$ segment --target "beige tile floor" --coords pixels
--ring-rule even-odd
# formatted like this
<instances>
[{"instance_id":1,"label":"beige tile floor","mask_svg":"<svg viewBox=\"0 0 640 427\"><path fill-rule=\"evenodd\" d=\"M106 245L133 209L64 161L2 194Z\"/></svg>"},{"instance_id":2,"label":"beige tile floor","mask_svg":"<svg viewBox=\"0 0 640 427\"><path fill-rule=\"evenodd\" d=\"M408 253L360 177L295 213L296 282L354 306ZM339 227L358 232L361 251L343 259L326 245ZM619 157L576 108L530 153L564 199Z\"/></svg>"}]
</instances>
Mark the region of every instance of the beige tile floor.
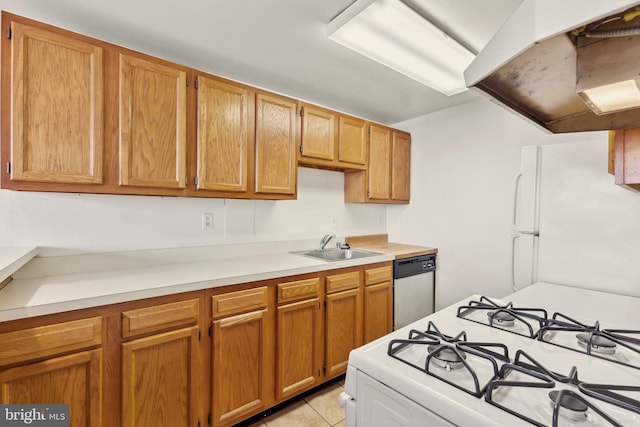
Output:
<instances>
[{"instance_id":1,"label":"beige tile floor","mask_svg":"<svg viewBox=\"0 0 640 427\"><path fill-rule=\"evenodd\" d=\"M344 409L339 406L338 398L344 387L344 381L339 381L299 400L295 400L289 405L275 413L269 415L263 419L250 425L250 427L345 427L344 414Z\"/></svg>"}]
</instances>

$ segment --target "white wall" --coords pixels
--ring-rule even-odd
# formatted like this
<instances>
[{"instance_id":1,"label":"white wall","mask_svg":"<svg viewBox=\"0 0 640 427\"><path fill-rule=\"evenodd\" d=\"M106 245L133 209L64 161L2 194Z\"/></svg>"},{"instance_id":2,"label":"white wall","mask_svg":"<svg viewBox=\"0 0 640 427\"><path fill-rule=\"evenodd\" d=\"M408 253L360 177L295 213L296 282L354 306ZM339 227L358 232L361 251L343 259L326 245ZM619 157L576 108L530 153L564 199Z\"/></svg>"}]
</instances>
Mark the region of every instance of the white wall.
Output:
<instances>
[{"instance_id":1,"label":"white wall","mask_svg":"<svg viewBox=\"0 0 640 427\"><path fill-rule=\"evenodd\" d=\"M500 297L510 293L511 229L514 177L520 166L521 146L555 143L593 138L593 134L550 135L488 101L482 99L474 102L394 125L412 133L411 201L410 205L389 207L387 228L391 240L422 245L438 247L436 306L441 308L474 294L482 294ZM606 174L606 155L601 164Z\"/></svg>"},{"instance_id":2,"label":"white wall","mask_svg":"<svg viewBox=\"0 0 640 427\"><path fill-rule=\"evenodd\" d=\"M320 238L325 234L351 235L385 233L386 229L386 209L384 205L345 204L343 200L343 173L299 167L298 200L289 201L210 199L23 192L0 190L0 246L45 246L44 255L71 252L98 252L250 242ZM201 227L201 215L211 211L214 215L214 229L206 232Z\"/></svg>"}]
</instances>

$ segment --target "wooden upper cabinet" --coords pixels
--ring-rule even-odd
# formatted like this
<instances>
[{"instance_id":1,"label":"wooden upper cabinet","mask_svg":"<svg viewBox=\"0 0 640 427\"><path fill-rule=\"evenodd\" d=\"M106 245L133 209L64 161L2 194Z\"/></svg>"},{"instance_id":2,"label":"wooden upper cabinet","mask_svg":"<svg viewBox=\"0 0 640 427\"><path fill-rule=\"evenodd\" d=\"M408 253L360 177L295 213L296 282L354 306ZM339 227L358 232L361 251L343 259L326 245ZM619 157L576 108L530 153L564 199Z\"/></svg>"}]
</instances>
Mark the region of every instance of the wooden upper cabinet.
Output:
<instances>
[{"instance_id":1,"label":"wooden upper cabinet","mask_svg":"<svg viewBox=\"0 0 640 427\"><path fill-rule=\"evenodd\" d=\"M197 189L238 192L246 192L248 179L249 133L249 120L248 115L249 91L241 86L229 83L216 79L197 75L197 100Z\"/></svg>"},{"instance_id":2,"label":"wooden upper cabinet","mask_svg":"<svg viewBox=\"0 0 640 427\"><path fill-rule=\"evenodd\" d=\"M296 144L296 116L297 104L294 100L270 94L256 94L256 121L255 150L256 150L255 192L276 194L295 195L297 174Z\"/></svg>"},{"instance_id":3,"label":"wooden upper cabinet","mask_svg":"<svg viewBox=\"0 0 640 427\"><path fill-rule=\"evenodd\" d=\"M640 128L631 128L629 129L623 129L610 132L609 139L609 172L615 175L615 184L622 185L640 192Z\"/></svg>"},{"instance_id":4,"label":"wooden upper cabinet","mask_svg":"<svg viewBox=\"0 0 640 427\"><path fill-rule=\"evenodd\" d=\"M338 159L342 162L352 163L361 165L365 165L366 161L366 122L363 120L346 116L340 116L339 121L339 152Z\"/></svg>"},{"instance_id":5,"label":"wooden upper cabinet","mask_svg":"<svg viewBox=\"0 0 640 427\"><path fill-rule=\"evenodd\" d=\"M301 112L301 143L299 161L301 166L347 171L356 170L364 170L366 163L366 121L341 114L334 111L309 104L302 103Z\"/></svg>"},{"instance_id":6,"label":"wooden upper cabinet","mask_svg":"<svg viewBox=\"0 0 640 427\"><path fill-rule=\"evenodd\" d=\"M409 203L410 195L410 173L411 139L410 134L382 126L370 125L368 149L368 162L366 171L349 171L345 173L345 202L366 203Z\"/></svg>"},{"instance_id":7,"label":"wooden upper cabinet","mask_svg":"<svg viewBox=\"0 0 640 427\"><path fill-rule=\"evenodd\" d=\"M391 166L391 131L387 128L371 125L369 152L368 187L368 197L371 199L390 199Z\"/></svg>"},{"instance_id":8,"label":"wooden upper cabinet","mask_svg":"<svg viewBox=\"0 0 640 427\"><path fill-rule=\"evenodd\" d=\"M394 200L409 201L410 197L410 169L411 147L410 135L402 132L393 131L392 148L392 161L391 198Z\"/></svg>"},{"instance_id":9,"label":"wooden upper cabinet","mask_svg":"<svg viewBox=\"0 0 640 427\"><path fill-rule=\"evenodd\" d=\"M4 114L3 121L10 124L10 131L3 131L3 140L11 139L11 180L33 182L77 184L101 184L103 179L104 80L103 49L83 40L80 36L76 38L62 31L56 32L34 27L10 20L7 15L3 15L4 27L11 26L10 54L3 54L3 81L10 80L10 94L3 95L3 103L9 102L10 108L2 108L5 112L10 111L10 117Z\"/></svg>"},{"instance_id":10,"label":"wooden upper cabinet","mask_svg":"<svg viewBox=\"0 0 640 427\"><path fill-rule=\"evenodd\" d=\"M336 118L335 114L327 110L305 104L301 108L301 120L302 124L301 131L301 156L329 160L334 160L335 156L335 140Z\"/></svg>"},{"instance_id":11,"label":"wooden upper cabinet","mask_svg":"<svg viewBox=\"0 0 640 427\"><path fill-rule=\"evenodd\" d=\"M119 136L120 168L120 185L179 189L185 188L186 162L186 68L170 65L150 57L143 58L122 53L119 56L119 108L120 132Z\"/></svg>"}]
</instances>

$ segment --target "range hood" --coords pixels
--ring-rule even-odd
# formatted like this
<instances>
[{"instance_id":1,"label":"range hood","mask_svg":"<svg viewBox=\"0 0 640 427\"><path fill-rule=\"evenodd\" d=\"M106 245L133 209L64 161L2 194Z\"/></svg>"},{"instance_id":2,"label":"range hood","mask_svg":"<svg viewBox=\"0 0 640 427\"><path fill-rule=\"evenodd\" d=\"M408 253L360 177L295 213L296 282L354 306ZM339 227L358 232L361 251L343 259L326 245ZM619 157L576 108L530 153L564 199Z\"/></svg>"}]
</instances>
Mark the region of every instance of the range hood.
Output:
<instances>
[{"instance_id":1,"label":"range hood","mask_svg":"<svg viewBox=\"0 0 640 427\"><path fill-rule=\"evenodd\" d=\"M465 71L464 75L467 86L487 96L493 101L508 108L549 132L556 133L617 129L640 127L640 108L627 107L614 112L602 112L583 95L577 93L590 84L600 86L604 80L627 80L636 85L640 75L640 1L618 0L525 0Z\"/></svg>"}]
</instances>

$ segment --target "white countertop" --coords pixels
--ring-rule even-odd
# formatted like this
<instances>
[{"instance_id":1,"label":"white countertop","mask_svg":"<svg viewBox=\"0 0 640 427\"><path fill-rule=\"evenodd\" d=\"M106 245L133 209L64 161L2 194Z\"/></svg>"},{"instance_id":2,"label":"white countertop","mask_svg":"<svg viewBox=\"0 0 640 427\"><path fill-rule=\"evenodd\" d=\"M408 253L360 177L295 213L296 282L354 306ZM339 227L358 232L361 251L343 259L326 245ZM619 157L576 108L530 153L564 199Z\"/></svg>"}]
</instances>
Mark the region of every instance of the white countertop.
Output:
<instances>
[{"instance_id":1,"label":"white countertop","mask_svg":"<svg viewBox=\"0 0 640 427\"><path fill-rule=\"evenodd\" d=\"M293 246L275 245L273 250L262 253L252 253L236 254L232 248L224 255L225 247L214 248L211 252L211 258L187 262L177 249L171 255L155 253L156 263L151 255L144 259L134 252L127 253L128 257L109 254L99 254L44 258L37 258L32 261L37 267L26 265L24 273L14 275L14 280L0 291L0 321L5 321L146 298L249 282L394 260L394 255L385 254L343 261L329 262L289 253ZM168 257L178 262L165 262ZM263 244L260 251L269 248ZM193 252L194 248L184 250ZM300 250L299 246L292 250Z\"/></svg>"},{"instance_id":2,"label":"white countertop","mask_svg":"<svg viewBox=\"0 0 640 427\"><path fill-rule=\"evenodd\" d=\"M38 254L38 247L0 247L0 283L13 274Z\"/></svg>"}]
</instances>

